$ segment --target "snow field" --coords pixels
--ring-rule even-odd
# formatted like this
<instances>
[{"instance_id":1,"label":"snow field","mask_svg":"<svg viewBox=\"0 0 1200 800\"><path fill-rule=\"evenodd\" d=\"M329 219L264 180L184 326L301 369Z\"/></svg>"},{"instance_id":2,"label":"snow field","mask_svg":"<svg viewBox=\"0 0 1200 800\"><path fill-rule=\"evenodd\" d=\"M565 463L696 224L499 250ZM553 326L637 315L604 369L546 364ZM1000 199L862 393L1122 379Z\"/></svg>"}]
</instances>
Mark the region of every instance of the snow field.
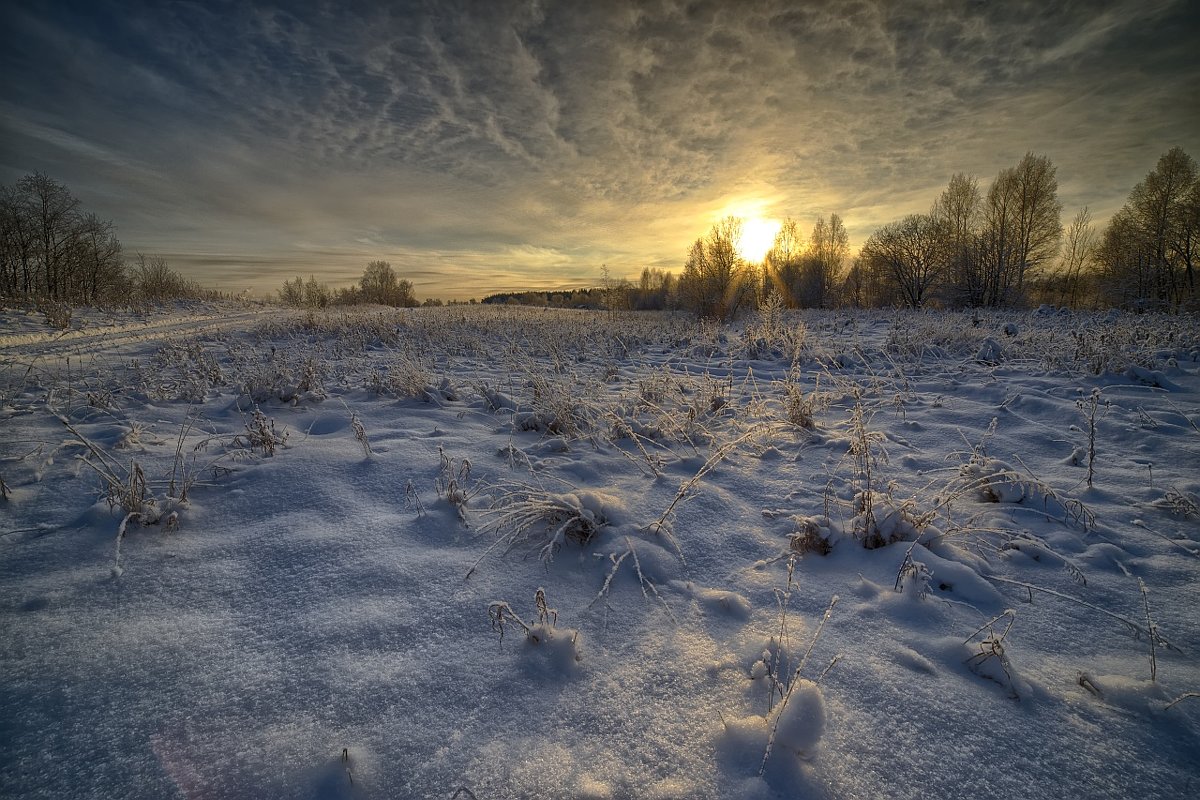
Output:
<instances>
[{"instance_id":1,"label":"snow field","mask_svg":"<svg viewBox=\"0 0 1200 800\"><path fill-rule=\"evenodd\" d=\"M996 796L1189 797L1200 783L1200 702L1171 700L1200 686L1196 608L1200 474L1200 334L1193 318L1113 315L841 313L772 314L724 329L669 315L457 308L280 315L216 330L163 320L171 335L83 339L75 351L7 338L0 384L3 660L0 683L1 794L17 797L449 797L463 787L478 797L947 797L978 790Z\"/></svg>"}]
</instances>

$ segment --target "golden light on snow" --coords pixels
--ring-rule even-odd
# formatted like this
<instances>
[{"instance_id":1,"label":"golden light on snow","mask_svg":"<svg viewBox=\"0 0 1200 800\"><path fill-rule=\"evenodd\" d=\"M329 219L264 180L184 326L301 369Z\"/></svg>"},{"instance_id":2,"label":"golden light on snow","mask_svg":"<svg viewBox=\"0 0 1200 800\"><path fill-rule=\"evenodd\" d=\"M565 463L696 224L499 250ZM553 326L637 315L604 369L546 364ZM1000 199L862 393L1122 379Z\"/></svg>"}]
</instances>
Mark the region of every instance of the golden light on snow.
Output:
<instances>
[{"instance_id":1,"label":"golden light on snow","mask_svg":"<svg viewBox=\"0 0 1200 800\"><path fill-rule=\"evenodd\" d=\"M765 256L772 246L782 224L779 220L759 218L748 218L743 221L742 234L738 248L740 256L747 261L756 263L762 261Z\"/></svg>"}]
</instances>

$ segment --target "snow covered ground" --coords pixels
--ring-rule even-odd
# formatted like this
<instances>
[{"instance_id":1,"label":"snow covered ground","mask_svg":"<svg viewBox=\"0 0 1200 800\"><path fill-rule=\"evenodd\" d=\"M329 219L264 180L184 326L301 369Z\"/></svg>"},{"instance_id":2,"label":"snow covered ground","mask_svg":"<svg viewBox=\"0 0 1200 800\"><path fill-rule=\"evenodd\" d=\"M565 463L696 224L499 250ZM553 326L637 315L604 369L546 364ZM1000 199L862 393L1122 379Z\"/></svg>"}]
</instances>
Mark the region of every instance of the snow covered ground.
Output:
<instances>
[{"instance_id":1,"label":"snow covered ground","mask_svg":"<svg viewBox=\"0 0 1200 800\"><path fill-rule=\"evenodd\" d=\"M1200 790L1200 697L1200 594L1200 328L1195 317L1017 313L770 313L725 329L676 316L476 307L307 313L208 307L146 319L76 312L70 335L48 334L35 315L6 310L0 330L0 796L16 798L421 798L1194 797Z\"/></svg>"}]
</instances>

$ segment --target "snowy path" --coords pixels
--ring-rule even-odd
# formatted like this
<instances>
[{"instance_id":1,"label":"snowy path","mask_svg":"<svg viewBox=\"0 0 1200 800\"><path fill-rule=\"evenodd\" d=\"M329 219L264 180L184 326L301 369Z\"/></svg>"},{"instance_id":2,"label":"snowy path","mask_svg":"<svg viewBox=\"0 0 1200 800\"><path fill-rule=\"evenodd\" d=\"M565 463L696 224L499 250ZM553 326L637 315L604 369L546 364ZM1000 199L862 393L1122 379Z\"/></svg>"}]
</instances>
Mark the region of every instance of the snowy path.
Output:
<instances>
[{"instance_id":1,"label":"snowy path","mask_svg":"<svg viewBox=\"0 0 1200 800\"><path fill-rule=\"evenodd\" d=\"M116 322L98 314L79 327L62 331L42 330L0 335L0 358L11 357L25 360L81 353L94 354L116 351L135 343L159 341L167 337L196 336L231 330L243 329L260 321L290 313L282 309L266 307L249 310L236 310L225 308L215 312L204 312L167 316L151 315L142 320Z\"/></svg>"}]
</instances>

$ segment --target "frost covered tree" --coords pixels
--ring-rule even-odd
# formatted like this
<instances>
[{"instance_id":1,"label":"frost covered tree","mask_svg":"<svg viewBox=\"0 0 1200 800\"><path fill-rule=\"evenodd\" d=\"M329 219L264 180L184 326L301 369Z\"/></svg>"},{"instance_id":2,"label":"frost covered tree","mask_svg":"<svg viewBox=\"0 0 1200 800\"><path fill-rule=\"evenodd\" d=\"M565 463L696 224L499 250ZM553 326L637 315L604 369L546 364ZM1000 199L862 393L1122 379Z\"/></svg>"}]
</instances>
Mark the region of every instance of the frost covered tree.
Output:
<instances>
[{"instance_id":1,"label":"frost covered tree","mask_svg":"<svg viewBox=\"0 0 1200 800\"><path fill-rule=\"evenodd\" d=\"M202 295L200 287L190 282L169 266L164 258L156 256L148 257L139 252L130 276L134 294L143 301L160 302L168 299Z\"/></svg>"},{"instance_id":2,"label":"frost covered tree","mask_svg":"<svg viewBox=\"0 0 1200 800\"><path fill-rule=\"evenodd\" d=\"M297 276L294 282L290 281L285 281L282 288L278 291L280 302L285 305L317 309L327 307L332 301L332 293L328 286L317 281L311 274L309 279L306 283L301 277Z\"/></svg>"},{"instance_id":3,"label":"frost covered tree","mask_svg":"<svg viewBox=\"0 0 1200 800\"><path fill-rule=\"evenodd\" d=\"M828 307L834 304L835 299L833 290L849 251L848 235L839 214L832 214L827 224L823 216L818 218L809 240L807 249L801 261L798 285L793 295L795 304L802 307L819 308Z\"/></svg>"},{"instance_id":4,"label":"frost covered tree","mask_svg":"<svg viewBox=\"0 0 1200 800\"><path fill-rule=\"evenodd\" d=\"M1062 250L1059 257L1058 269L1054 281L1058 291L1058 304L1076 307L1082 304L1087 294L1086 276L1091 271L1097 248L1097 238L1088 207L1084 206L1076 215L1066 230Z\"/></svg>"},{"instance_id":5,"label":"frost covered tree","mask_svg":"<svg viewBox=\"0 0 1200 800\"><path fill-rule=\"evenodd\" d=\"M643 269L637 284L631 287L629 293L629 299L631 307L637 310L661 310L669 307L674 299L676 280L673 274L664 270L648 267Z\"/></svg>"},{"instance_id":6,"label":"frost covered tree","mask_svg":"<svg viewBox=\"0 0 1200 800\"><path fill-rule=\"evenodd\" d=\"M782 224L775 237L772 247L764 257L764 294L778 294L790 308L795 306L800 287L802 260L804 253L804 240L795 220L789 217Z\"/></svg>"}]
</instances>

